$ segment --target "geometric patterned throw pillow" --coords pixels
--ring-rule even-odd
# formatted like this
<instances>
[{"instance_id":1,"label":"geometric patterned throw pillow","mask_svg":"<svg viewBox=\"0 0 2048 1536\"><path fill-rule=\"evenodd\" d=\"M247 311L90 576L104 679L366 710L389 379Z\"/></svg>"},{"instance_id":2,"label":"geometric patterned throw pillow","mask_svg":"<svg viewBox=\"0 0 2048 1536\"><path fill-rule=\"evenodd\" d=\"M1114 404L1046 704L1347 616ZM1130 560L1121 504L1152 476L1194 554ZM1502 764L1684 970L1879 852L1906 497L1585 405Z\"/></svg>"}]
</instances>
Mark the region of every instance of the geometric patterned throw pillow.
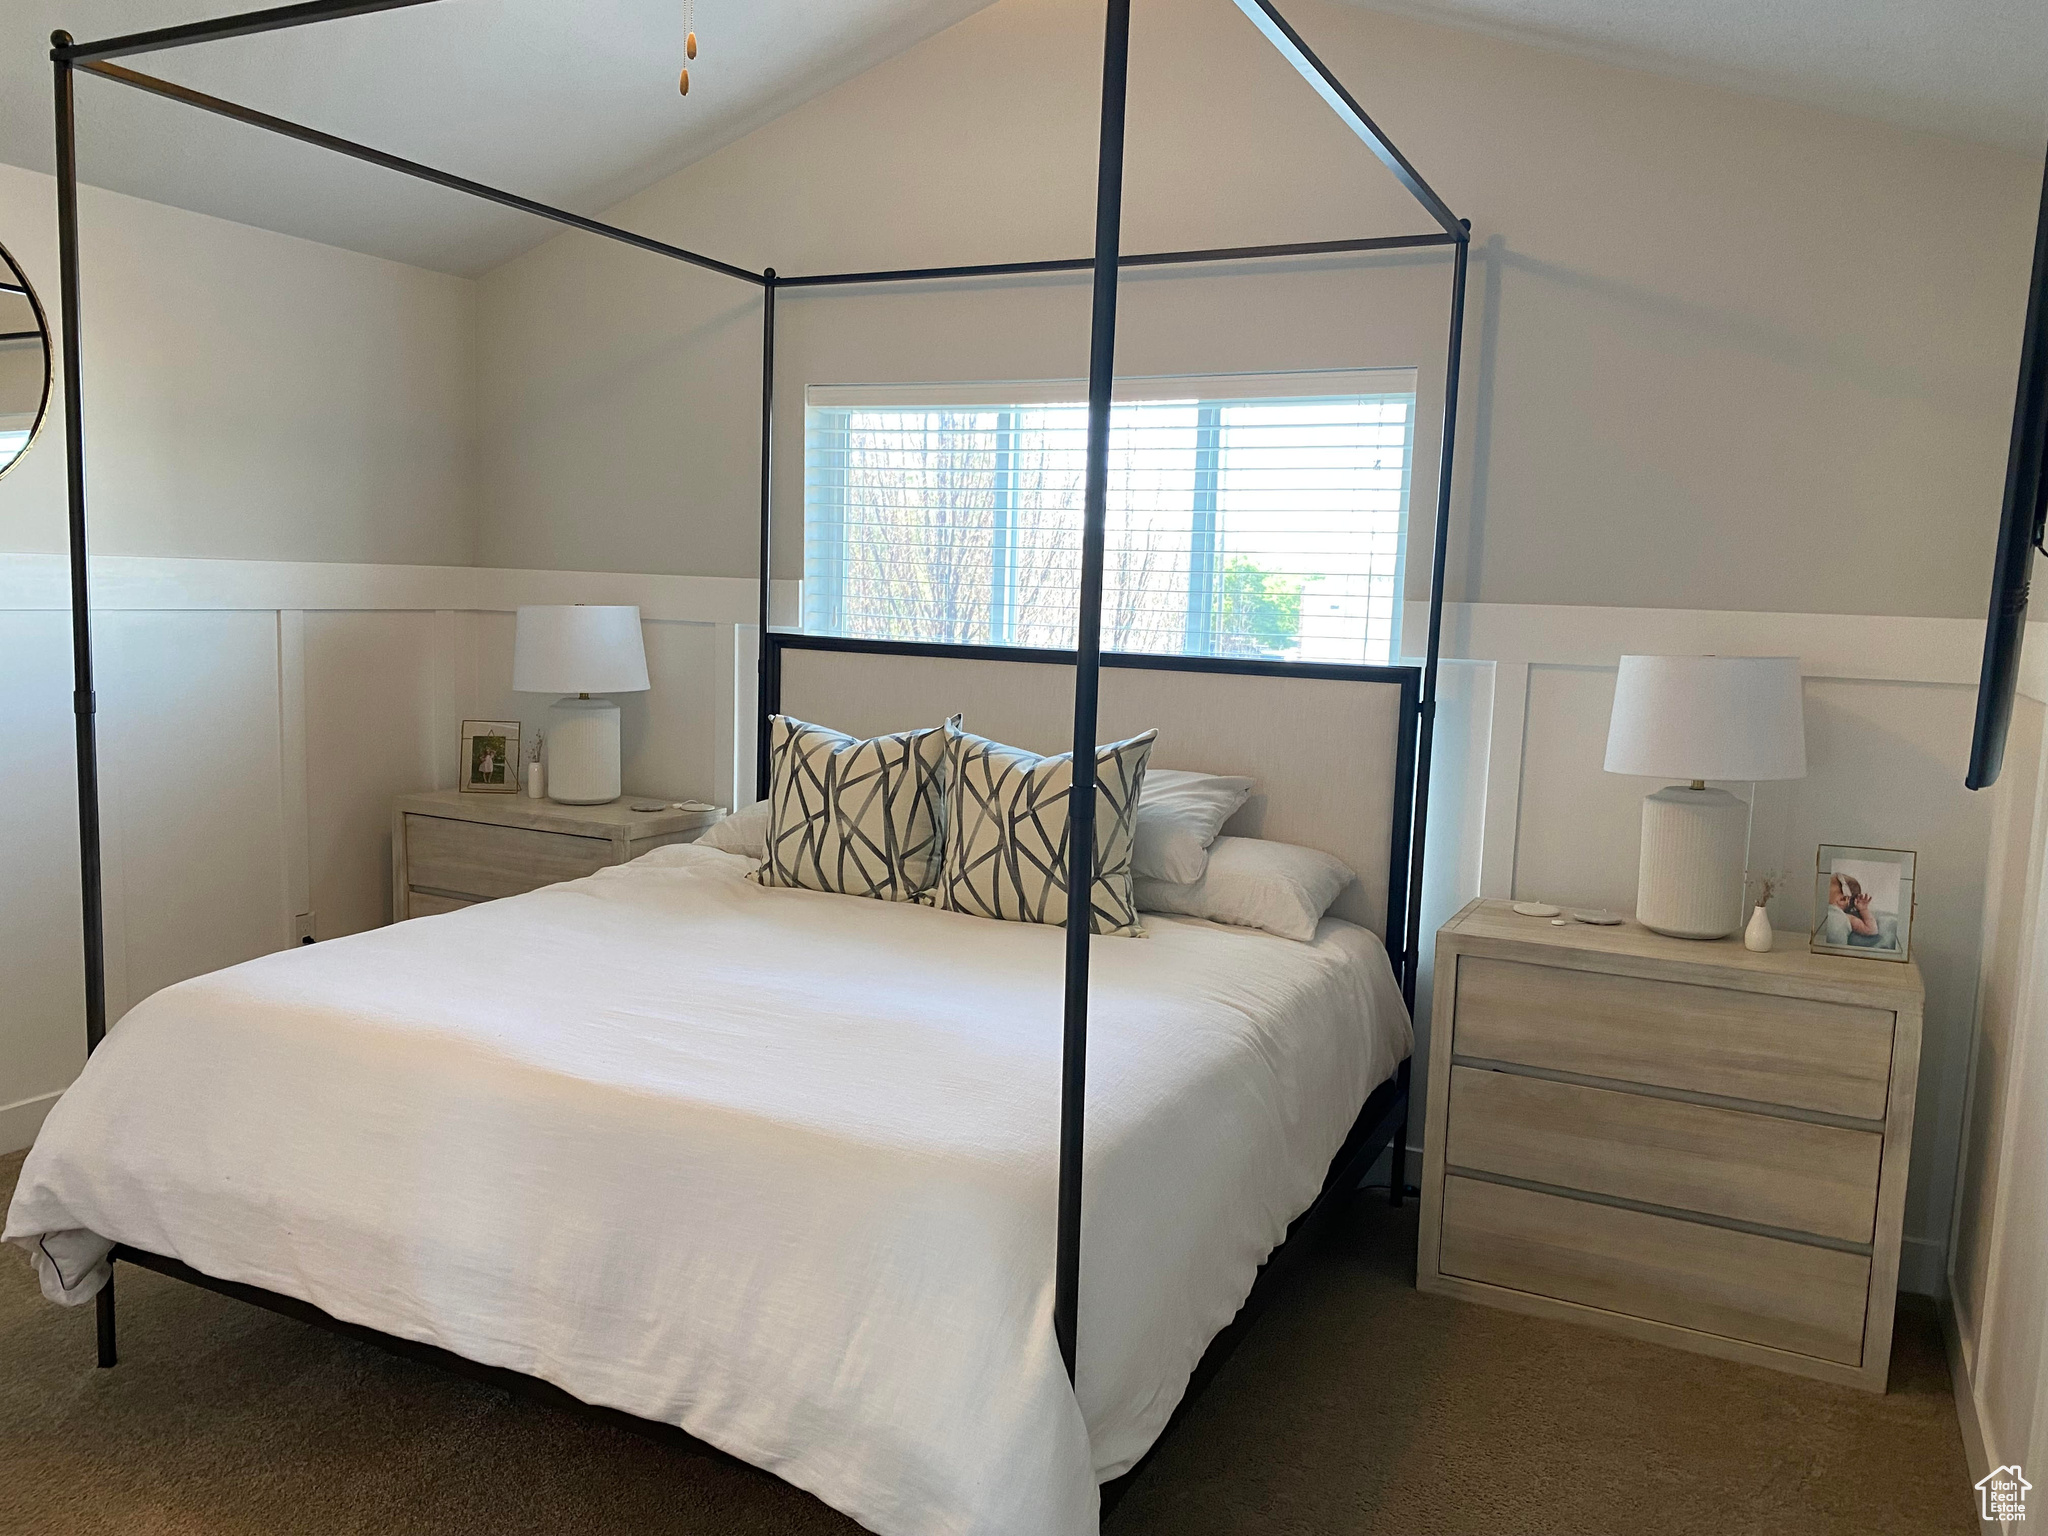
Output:
<instances>
[{"instance_id":1,"label":"geometric patterned throw pillow","mask_svg":"<svg viewBox=\"0 0 2048 1536\"><path fill-rule=\"evenodd\" d=\"M778 715L771 717L769 820L766 859L749 878L765 886L793 887L893 901L916 900L936 879L944 833L945 738L940 728L913 730L862 740L821 726Z\"/></svg>"},{"instance_id":2,"label":"geometric patterned throw pillow","mask_svg":"<svg viewBox=\"0 0 2048 1536\"><path fill-rule=\"evenodd\" d=\"M950 721L945 732L947 759L944 864L929 900L939 908L1003 920L1062 926L1068 915L1067 809L1072 777L1072 753L1046 757L969 734ZM1156 732L1098 748L1091 931L1098 934L1143 936L1132 887L1131 856L1143 775Z\"/></svg>"}]
</instances>

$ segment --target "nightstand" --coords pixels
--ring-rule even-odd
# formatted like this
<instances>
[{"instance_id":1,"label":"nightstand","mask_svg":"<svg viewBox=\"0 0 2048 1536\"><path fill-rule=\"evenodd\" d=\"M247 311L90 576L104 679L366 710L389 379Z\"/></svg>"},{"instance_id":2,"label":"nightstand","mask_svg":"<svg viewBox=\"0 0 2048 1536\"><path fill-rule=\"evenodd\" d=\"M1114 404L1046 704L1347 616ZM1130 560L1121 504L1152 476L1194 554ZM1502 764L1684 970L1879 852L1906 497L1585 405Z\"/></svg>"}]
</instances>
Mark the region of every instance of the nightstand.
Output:
<instances>
[{"instance_id":1,"label":"nightstand","mask_svg":"<svg viewBox=\"0 0 2048 1536\"><path fill-rule=\"evenodd\" d=\"M1781 934L1779 951L1752 955L1738 938L1704 943L1668 938L1632 922L1605 928L1518 916L1504 900L1468 904L1437 935L1418 1287L1883 1392L1887 1379L1922 1020L1922 981L1915 965L1810 954L1801 935Z\"/></svg>"},{"instance_id":2,"label":"nightstand","mask_svg":"<svg viewBox=\"0 0 2048 1536\"><path fill-rule=\"evenodd\" d=\"M581 877L630 860L664 844L693 841L718 819L718 812L633 812L634 796L598 806L571 806L519 796L440 791L403 796L395 803L393 827L393 921L439 913Z\"/></svg>"}]
</instances>

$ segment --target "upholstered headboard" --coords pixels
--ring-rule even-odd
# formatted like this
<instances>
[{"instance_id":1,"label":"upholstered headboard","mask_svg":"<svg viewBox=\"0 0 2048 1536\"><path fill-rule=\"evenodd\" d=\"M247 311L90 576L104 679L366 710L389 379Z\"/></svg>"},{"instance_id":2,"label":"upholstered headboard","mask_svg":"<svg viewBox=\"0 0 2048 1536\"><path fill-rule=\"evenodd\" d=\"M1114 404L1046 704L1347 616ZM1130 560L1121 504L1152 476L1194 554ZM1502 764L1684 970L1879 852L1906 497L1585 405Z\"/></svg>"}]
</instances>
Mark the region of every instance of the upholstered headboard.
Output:
<instances>
[{"instance_id":1,"label":"upholstered headboard","mask_svg":"<svg viewBox=\"0 0 2048 1536\"><path fill-rule=\"evenodd\" d=\"M1224 831L1312 846L1342 859L1360 876L1332 910L1383 935L1398 964L1406 905L1419 669L1253 662L1230 659L1104 655L1100 682L1099 739L1105 743L1156 727L1155 766L1250 776L1258 789ZM763 714L782 712L862 736L938 723L958 711L972 732L1040 752L1062 752L1072 745L1073 671L1066 653L908 644L771 632L767 639Z\"/></svg>"}]
</instances>

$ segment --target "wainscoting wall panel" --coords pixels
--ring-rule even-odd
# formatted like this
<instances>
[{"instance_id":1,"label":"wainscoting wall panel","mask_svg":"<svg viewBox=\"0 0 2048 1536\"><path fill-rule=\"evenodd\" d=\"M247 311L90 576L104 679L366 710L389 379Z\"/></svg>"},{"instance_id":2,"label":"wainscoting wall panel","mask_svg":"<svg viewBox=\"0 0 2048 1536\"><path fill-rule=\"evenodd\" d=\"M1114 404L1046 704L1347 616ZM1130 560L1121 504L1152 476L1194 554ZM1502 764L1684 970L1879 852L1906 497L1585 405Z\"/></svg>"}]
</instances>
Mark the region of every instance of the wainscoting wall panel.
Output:
<instances>
[{"instance_id":1,"label":"wainscoting wall panel","mask_svg":"<svg viewBox=\"0 0 2048 1536\"><path fill-rule=\"evenodd\" d=\"M622 700L627 787L660 798L751 799L754 586L747 580L590 573L116 558L96 562L107 783L109 969L115 1015L159 985L292 942L294 916L311 911L322 939L388 920L389 799L404 789L451 785L462 718L519 718L527 731L544 726L549 699L510 691L512 610L522 602L633 602L642 606L653 690ZM1804 943L1814 846L1822 839L1916 848L1923 862L1915 946L1931 987L1903 1285L1940 1289L1969 1059L1990 806L1960 787L1981 626L1948 620L1453 605L1447 617L1424 909L1425 943L1418 1016L1425 1057L1431 977L1427 936L1472 894L1526 895L1628 908L1633 900L1641 781L1600 771L1616 658L1625 651L1800 654L1806 671L1812 771L1806 780L1757 790L1753 862L1789 876L1773 915L1788 943ZM81 1060L65 567L50 556L0 556L0 640L24 663L0 678L24 764L0 810L0 835L22 858L0 897L0 1148L24 1145ZM777 617L795 614L795 584L777 584ZM1407 634L1422 634L1422 612L1411 605Z\"/></svg>"},{"instance_id":2,"label":"wainscoting wall panel","mask_svg":"<svg viewBox=\"0 0 2048 1536\"><path fill-rule=\"evenodd\" d=\"M2030 1016L2041 1009L2033 950L2041 911L2043 827L2040 823L2044 709L2022 703L2008 745L2007 765L1995 792L1999 801L1987 881L1986 937L1973 1096L1961 1148L1976 1198L1964 1201L1957 1218L1952 1259L1953 1303L1965 1324L1976 1324L1997 1293L2001 1255L1996 1240L1999 1211L2019 1197L2037 1205L2027 1226L2047 1234L2048 1160L2035 1159L2031 1180L2003 1156L2010 1139L2034 1134L2019 1127L2026 1101L2015 1091L2028 1050ZM2029 1325L2037 1328L2048 1306L2028 1306ZM1995 1366L1980 1373L1988 1386L1998 1373ZM2031 1412L2032 1400L2002 1406ZM2048 1102L2046 1092L2033 1101Z\"/></svg>"},{"instance_id":3,"label":"wainscoting wall panel","mask_svg":"<svg viewBox=\"0 0 2048 1536\"><path fill-rule=\"evenodd\" d=\"M382 925L390 920L390 803L398 794L454 785L454 737L443 728L438 706L445 662L442 638L453 629L433 612L373 612L324 610L305 613L302 674L304 819L309 855L303 910L315 914L315 936L323 940Z\"/></svg>"},{"instance_id":4,"label":"wainscoting wall panel","mask_svg":"<svg viewBox=\"0 0 2048 1536\"><path fill-rule=\"evenodd\" d=\"M95 628L103 663L97 689L106 841L113 855L106 861L109 1009L113 1016L166 985L276 949L289 941L283 807L277 617L273 611L129 611L102 614Z\"/></svg>"},{"instance_id":5,"label":"wainscoting wall panel","mask_svg":"<svg viewBox=\"0 0 2048 1536\"><path fill-rule=\"evenodd\" d=\"M13 766L0 808L0 1021L0 1149L28 1145L57 1089L70 1081L84 1060L75 797L73 770L69 621L63 612L0 610L0 713L9 729L7 756Z\"/></svg>"},{"instance_id":6,"label":"wainscoting wall panel","mask_svg":"<svg viewBox=\"0 0 2048 1536\"><path fill-rule=\"evenodd\" d=\"M1616 673L1610 668L1534 665L1528 667L1512 879L1504 894L1633 911L1643 782L1603 772L1602 765Z\"/></svg>"},{"instance_id":7,"label":"wainscoting wall panel","mask_svg":"<svg viewBox=\"0 0 2048 1536\"><path fill-rule=\"evenodd\" d=\"M335 938L389 921L390 800L402 791L452 786L463 718L520 718L528 733L543 725L551 699L510 691L512 611L524 602L624 602L642 607L653 690L624 699L625 783L638 792L731 804L739 769L750 799L755 588L750 580L478 569L108 557L94 561L109 1010L113 1019L163 985L292 944L298 915L312 913L316 938ZM83 1059L67 568L57 556L0 555L0 702L12 727L10 794L0 798L0 844L9 850L0 893L0 1152L26 1146ZM777 583L777 615L795 613L794 584Z\"/></svg>"},{"instance_id":8,"label":"wainscoting wall panel","mask_svg":"<svg viewBox=\"0 0 2048 1536\"><path fill-rule=\"evenodd\" d=\"M1812 909L1814 856L1821 841L1913 848L1920 857L1914 953L1927 977L1928 1001L1901 1288L1941 1292L1972 1046L1983 921L1983 871L1991 837L1992 800L1964 789L1982 623L1939 619L1452 604L1446 612L1442 744L1460 718L1488 739L1464 745L1457 767L1440 758L1433 801L1478 808L1478 816L1433 815L1424 922L1430 931L1475 894L1632 909L1639 851L1640 800L1656 783L1604 773L1602 763L1617 660L1622 653L1799 655L1806 681L1810 774L1802 781L1754 786L1751 869L1781 872L1787 883L1771 910L1783 944L1805 944ZM1426 951L1419 1020L1426 1020L1433 971ZM2048 655L2048 627L2036 625L2030 655ZM1448 702L1458 690L1487 699L1483 710ZM1404 621L1419 635L1426 611L1411 603ZM1723 786L1750 798L1752 785Z\"/></svg>"}]
</instances>

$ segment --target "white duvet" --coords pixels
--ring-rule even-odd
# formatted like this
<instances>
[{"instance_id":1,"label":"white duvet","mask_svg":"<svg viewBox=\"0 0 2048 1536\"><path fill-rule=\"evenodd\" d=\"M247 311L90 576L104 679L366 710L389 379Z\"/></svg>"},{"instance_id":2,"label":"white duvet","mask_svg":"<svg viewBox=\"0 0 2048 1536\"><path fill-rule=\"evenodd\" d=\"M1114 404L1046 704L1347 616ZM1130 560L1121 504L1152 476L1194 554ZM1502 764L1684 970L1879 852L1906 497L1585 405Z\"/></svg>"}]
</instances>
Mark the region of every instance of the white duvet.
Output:
<instances>
[{"instance_id":1,"label":"white duvet","mask_svg":"<svg viewBox=\"0 0 2048 1536\"><path fill-rule=\"evenodd\" d=\"M111 1240L313 1303L335 1316L550 1380L583 1399L677 1425L808 1490L880 1533L1077 1533L1096 1529L1098 1481L1131 1467L1163 1428L1207 1342L1236 1313L1264 1257L1314 1195L1362 1100L1408 1053L1412 1036L1382 945L1362 929L1326 920L1314 944L1148 916L1149 937L1094 942L1078 1402L1051 1334L1062 946L1060 930L747 883L743 858L680 845L572 884L267 957L165 989L127 1014L51 1113L23 1169L4 1235L28 1250L52 1299L81 1303L100 1287Z\"/></svg>"}]
</instances>

